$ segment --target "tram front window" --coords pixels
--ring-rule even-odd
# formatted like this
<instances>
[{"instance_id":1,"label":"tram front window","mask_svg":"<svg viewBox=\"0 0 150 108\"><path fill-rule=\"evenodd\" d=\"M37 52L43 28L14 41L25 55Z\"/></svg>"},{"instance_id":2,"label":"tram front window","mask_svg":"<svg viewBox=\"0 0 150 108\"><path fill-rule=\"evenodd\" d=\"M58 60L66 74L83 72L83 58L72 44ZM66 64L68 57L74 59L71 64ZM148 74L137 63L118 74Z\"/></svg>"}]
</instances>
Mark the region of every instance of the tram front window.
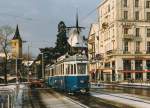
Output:
<instances>
[{"instance_id":1,"label":"tram front window","mask_svg":"<svg viewBox=\"0 0 150 108\"><path fill-rule=\"evenodd\" d=\"M79 63L78 62L77 67L78 74L86 74L86 64L84 63Z\"/></svg>"}]
</instances>

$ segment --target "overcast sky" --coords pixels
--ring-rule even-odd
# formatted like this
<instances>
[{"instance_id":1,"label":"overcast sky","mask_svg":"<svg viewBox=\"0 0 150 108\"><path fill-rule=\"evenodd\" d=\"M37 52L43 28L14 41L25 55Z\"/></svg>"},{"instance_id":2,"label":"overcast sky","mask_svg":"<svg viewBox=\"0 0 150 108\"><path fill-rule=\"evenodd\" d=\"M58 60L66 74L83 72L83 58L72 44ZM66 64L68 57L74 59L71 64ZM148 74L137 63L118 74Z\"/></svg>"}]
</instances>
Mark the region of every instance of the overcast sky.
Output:
<instances>
[{"instance_id":1,"label":"overcast sky","mask_svg":"<svg viewBox=\"0 0 150 108\"><path fill-rule=\"evenodd\" d=\"M23 40L25 40L30 41L30 42L26 43L24 43L24 53L27 49L27 44L30 44L31 46L29 51L33 53L32 54L36 55L39 53L38 48L41 47L48 47L55 46L56 37L57 31L57 26L58 24L61 20L65 22L66 26L76 25L75 24L75 20L76 10L78 7L79 15L79 24L82 26L86 27L85 31L82 33L87 36L88 31L91 23L97 21L97 12L96 7L100 4L101 0L0 0L0 26L5 25L9 25L15 28L17 24L19 25L20 33ZM31 41L32 43L32 45L31 45Z\"/></svg>"}]
</instances>

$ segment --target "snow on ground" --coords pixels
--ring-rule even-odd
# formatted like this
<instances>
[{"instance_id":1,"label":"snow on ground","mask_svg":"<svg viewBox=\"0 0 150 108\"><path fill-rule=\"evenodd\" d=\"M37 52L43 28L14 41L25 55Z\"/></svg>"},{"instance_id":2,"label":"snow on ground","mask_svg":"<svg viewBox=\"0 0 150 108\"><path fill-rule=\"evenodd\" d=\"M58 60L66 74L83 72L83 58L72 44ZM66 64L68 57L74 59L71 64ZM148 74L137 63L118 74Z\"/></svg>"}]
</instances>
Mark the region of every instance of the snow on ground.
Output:
<instances>
[{"instance_id":1,"label":"snow on ground","mask_svg":"<svg viewBox=\"0 0 150 108\"><path fill-rule=\"evenodd\" d=\"M132 106L138 108L150 108L150 101L142 99L136 97L128 96L130 95L116 94L112 94L108 93L110 94L96 93L92 92L91 95L99 98L115 102L124 104Z\"/></svg>"},{"instance_id":2,"label":"snow on ground","mask_svg":"<svg viewBox=\"0 0 150 108\"><path fill-rule=\"evenodd\" d=\"M9 85L5 86L0 86L0 90L15 90L16 89L16 85Z\"/></svg>"},{"instance_id":3,"label":"snow on ground","mask_svg":"<svg viewBox=\"0 0 150 108\"><path fill-rule=\"evenodd\" d=\"M138 88L150 88L150 83L134 83L122 82L123 83L119 83L117 86L127 87Z\"/></svg>"},{"instance_id":4,"label":"snow on ground","mask_svg":"<svg viewBox=\"0 0 150 108\"><path fill-rule=\"evenodd\" d=\"M130 85L141 86L149 86L150 88L150 83L133 83L123 82L118 84L123 84L128 85L126 84Z\"/></svg>"}]
</instances>

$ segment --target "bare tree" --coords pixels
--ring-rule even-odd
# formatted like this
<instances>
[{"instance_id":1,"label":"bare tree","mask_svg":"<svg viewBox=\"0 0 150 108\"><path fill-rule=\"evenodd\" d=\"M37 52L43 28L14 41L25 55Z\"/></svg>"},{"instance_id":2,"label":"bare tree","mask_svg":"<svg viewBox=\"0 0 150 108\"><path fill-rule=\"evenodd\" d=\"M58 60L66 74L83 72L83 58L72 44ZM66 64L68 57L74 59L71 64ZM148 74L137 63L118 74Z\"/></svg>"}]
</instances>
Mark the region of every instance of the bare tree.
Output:
<instances>
[{"instance_id":1,"label":"bare tree","mask_svg":"<svg viewBox=\"0 0 150 108\"><path fill-rule=\"evenodd\" d=\"M5 55L4 60L4 79L6 85L7 83L7 70L8 56L9 49L10 43L10 37L9 39L10 36L13 32L14 31L10 26L6 25L5 26L1 26L0 29L0 43L2 50L2 51L4 54Z\"/></svg>"}]
</instances>

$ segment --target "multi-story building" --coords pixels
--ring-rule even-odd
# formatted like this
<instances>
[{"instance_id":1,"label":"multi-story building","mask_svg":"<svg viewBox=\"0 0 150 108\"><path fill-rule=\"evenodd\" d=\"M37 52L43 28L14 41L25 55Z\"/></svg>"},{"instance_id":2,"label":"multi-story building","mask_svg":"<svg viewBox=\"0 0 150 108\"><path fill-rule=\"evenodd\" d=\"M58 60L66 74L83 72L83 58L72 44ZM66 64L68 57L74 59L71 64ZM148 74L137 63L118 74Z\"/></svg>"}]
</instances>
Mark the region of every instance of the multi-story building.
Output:
<instances>
[{"instance_id":1,"label":"multi-story building","mask_svg":"<svg viewBox=\"0 0 150 108\"><path fill-rule=\"evenodd\" d=\"M99 64L100 56L101 52L100 52L99 48L100 50L99 37L99 27L98 23L95 23L91 24L91 25L88 37L88 53L89 63L89 67L90 77L91 75L90 79L93 81L96 81L100 79L100 75L97 73L99 73L99 69L100 63Z\"/></svg>"},{"instance_id":2,"label":"multi-story building","mask_svg":"<svg viewBox=\"0 0 150 108\"><path fill-rule=\"evenodd\" d=\"M99 68L100 73L102 80L107 81L116 81L121 80L121 81L130 79L139 80L144 80L150 79L150 0L103 0L101 4L97 7L98 12L99 30L99 45L95 45L95 46L99 46L99 50L103 52L104 54L101 60L100 61L101 66Z\"/></svg>"}]
</instances>

